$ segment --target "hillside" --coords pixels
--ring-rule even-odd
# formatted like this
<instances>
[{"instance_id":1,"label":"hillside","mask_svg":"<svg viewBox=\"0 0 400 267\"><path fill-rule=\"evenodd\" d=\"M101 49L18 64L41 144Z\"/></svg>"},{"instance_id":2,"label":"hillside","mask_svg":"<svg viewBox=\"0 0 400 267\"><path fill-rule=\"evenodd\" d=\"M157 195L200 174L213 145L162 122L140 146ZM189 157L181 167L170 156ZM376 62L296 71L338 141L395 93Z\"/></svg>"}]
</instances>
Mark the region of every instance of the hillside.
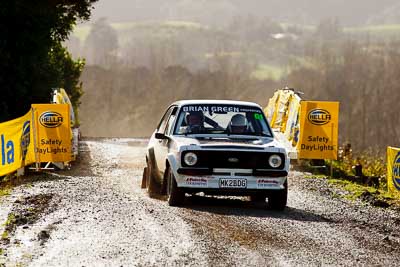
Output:
<instances>
[{"instance_id":1,"label":"hillside","mask_svg":"<svg viewBox=\"0 0 400 267\"><path fill-rule=\"evenodd\" d=\"M168 1L158 0L102 0L97 3L93 15L93 20L103 17L108 17L111 22L146 20L189 20L212 25L223 25L236 16L244 16L253 15L259 17L268 17L274 20L285 22L303 24L316 24L321 20L331 16L337 18L346 26L351 26L362 25L368 23L399 23L399 9L397 0L324 0L248 0L244 1L240 0L172 0ZM390 20L386 21L387 14L390 14Z\"/></svg>"}]
</instances>

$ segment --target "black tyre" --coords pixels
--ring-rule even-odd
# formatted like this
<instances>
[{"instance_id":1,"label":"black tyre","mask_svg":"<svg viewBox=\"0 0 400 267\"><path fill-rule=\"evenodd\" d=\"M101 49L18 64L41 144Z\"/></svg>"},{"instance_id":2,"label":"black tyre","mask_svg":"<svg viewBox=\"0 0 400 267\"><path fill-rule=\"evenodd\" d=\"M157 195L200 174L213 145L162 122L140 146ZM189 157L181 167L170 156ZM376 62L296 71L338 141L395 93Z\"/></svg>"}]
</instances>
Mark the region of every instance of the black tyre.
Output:
<instances>
[{"instance_id":1,"label":"black tyre","mask_svg":"<svg viewBox=\"0 0 400 267\"><path fill-rule=\"evenodd\" d=\"M287 180L284 184L284 189L280 190L273 191L268 197L268 207L273 210L281 211L284 210L287 204L288 188Z\"/></svg>"},{"instance_id":2,"label":"black tyre","mask_svg":"<svg viewBox=\"0 0 400 267\"><path fill-rule=\"evenodd\" d=\"M266 200L267 196L263 194L254 194L256 195L251 195L250 197L250 201L256 203L261 203L266 202Z\"/></svg>"},{"instance_id":3,"label":"black tyre","mask_svg":"<svg viewBox=\"0 0 400 267\"><path fill-rule=\"evenodd\" d=\"M146 188L147 180L147 173L148 169L146 166L143 171L141 186L142 189L145 189Z\"/></svg>"},{"instance_id":4,"label":"black tyre","mask_svg":"<svg viewBox=\"0 0 400 267\"><path fill-rule=\"evenodd\" d=\"M146 173L145 171L146 177L146 188L148 193L150 197L154 197L155 195L159 193L159 187L155 180L152 170L152 166L151 162L147 162Z\"/></svg>"},{"instance_id":5,"label":"black tyre","mask_svg":"<svg viewBox=\"0 0 400 267\"><path fill-rule=\"evenodd\" d=\"M185 196L185 194L183 190L178 187L174 176L170 168L168 168L166 172L167 178L167 190L168 202L169 206L182 206L184 202Z\"/></svg>"}]
</instances>

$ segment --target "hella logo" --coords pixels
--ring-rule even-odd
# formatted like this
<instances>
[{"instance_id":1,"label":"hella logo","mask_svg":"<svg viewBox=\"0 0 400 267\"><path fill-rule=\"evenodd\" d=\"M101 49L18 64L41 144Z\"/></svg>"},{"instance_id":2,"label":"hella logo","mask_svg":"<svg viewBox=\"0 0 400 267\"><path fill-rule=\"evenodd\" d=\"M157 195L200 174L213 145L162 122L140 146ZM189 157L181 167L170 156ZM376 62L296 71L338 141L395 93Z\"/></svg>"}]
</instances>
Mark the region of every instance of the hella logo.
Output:
<instances>
[{"instance_id":1,"label":"hella logo","mask_svg":"<svg viewBox=\"0 0 400 267\"><path fill-rule=\"evenodd\" d=\"M62 115L56 112L50 111L40 114L39 121L41 125L47 128L54 128L58 127L63 124L63 119Z\"/></svg>"},{"instance_id":2,"label":"hella logo","mask_svg":"<svg viewBox=\"0 0 400 267\"><path fill-rule=\"evenodd\" d=\"M228 161L232 163L236 163L240 161L239 160L238 158L228 158Z\"/></svg>"},{"instance_id":3,"label":"hella logo","mask_svg":"<svg viewBox=\"0 0 400 267\"><path fill-rule=\"evenodd\" d=\"M312 124L317 125L324 125L330 122L331 120L331 115L327 110L321 109L312 109L308 114L308 119Z\"/></svg>"},{"instance_id":4,"label":"hella logo","mask_svg":"<svg viewBox=\"0 0 400 267\"><path fill-rule=\"evenodd\" d=\"M397 190L400 190L400 151L397 155L393 164L393 170L392 177L393 183Z\"/></svg>"}]
</instances>

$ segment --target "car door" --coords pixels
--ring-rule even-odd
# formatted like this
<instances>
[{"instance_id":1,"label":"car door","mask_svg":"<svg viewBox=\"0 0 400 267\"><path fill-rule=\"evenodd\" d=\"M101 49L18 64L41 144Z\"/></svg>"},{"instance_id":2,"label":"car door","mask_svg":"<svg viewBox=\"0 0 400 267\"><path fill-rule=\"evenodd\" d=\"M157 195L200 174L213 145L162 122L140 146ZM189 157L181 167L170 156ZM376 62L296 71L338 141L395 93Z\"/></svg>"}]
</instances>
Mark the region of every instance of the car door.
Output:
<instances>
[{"instance_id":1,"label":"car door","mask_svg":"<svg viewBox=\"0 0 400 267\"><path fill-rule=\"evenodd\" d=\"M168 152L168 148L170 141L169 139L156 139L154 143L154 151L156 162L157 167L159 175L159 178L162 178L166 167L166 159ZM176 116L177 106L171 106L167 111L164 116L158 128L157 133L161 133L167 136L169 135L170 126L172 125L174 121Z\"/></svg>"}]
</instances>

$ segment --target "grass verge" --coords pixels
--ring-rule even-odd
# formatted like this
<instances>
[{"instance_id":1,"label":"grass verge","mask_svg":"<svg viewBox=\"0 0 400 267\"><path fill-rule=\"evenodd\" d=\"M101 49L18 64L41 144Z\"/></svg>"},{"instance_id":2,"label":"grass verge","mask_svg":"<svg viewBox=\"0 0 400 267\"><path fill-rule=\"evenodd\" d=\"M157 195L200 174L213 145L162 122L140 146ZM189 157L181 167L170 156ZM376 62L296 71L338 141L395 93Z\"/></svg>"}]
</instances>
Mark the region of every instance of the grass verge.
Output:
<instances>
[{"instance_id":1,"label":"grass verge","mask_svg":"<svg viewBox=\"0 0 400 267\"><path fill-rule=\"evenodd\" d=\"M12 189L8 186L2 188L0 184L0 198L4 196L6 196L10 195L11 190Z\"/></svg>"},{"instance_id":2,"label":"grass verge","mask_svg":"<svg viewBox=\"0 0 400 267\"><path fill-rule=\"evenodd\" d=\"M344 197L351 200L361 199L369 202L373 202L377 205L381 204L384 205L383 202L390 204L396 204L396 199L398 201L395 196L384 190L368 186L358 184L351 181L338 179L329 179L328 182L333 185L341 188L350 193ZM377 203L381 201L382 203Z\"/></svg>"},{"instance_id":3,"label":"grass verge","mask_svg":"<svg viewBox=\"0 0 400 267\"><path fill-rule=\"evenodd\" d=\"M360 200L368 203L376 207L386 208L391 207L395 207L400 208L400 199L386 190L382 188L376 188L371 186L360 184L359 182L355 181L346 180L345 178L334 178L324 175L317 174L315 175L305 175L304 178L309 179L327 179L328 184L345 192L344 194L338 194L333 192L333 197L338 198L343 198L352 201Z\"/></svg>"}]
</instances>

